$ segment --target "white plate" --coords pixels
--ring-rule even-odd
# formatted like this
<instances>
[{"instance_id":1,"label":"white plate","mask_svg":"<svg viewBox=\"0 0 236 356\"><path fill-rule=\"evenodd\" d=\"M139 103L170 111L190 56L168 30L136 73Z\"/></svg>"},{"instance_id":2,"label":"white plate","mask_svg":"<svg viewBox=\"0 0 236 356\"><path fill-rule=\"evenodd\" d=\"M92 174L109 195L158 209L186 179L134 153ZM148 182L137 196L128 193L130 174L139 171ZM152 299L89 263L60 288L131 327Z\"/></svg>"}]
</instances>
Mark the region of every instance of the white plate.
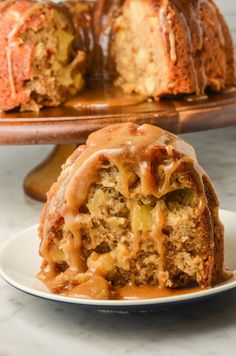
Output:
<instances>
[{"instance_id":1,"label":"white plate","mask_svg":"<svg viewBox=\"0 0 236 356\"><path fill-rule=\"evenodd\" d=\"M163 298L159 298L136 300L91 300L61 296L50 293L44 285L39 281L35 277L40 267L41 259L38 254L39 240L37 236L37 225L33 226L23 231L5 244L2 248L0 254L0 275L9 283L16 288L32 295L44 298L51 300L77 304L81 306L107 310L125 310L127 311L135 309L153 309L160 306L174 304L182 302L193 301L202 298L207 297L221 293L236 287L236 213L221 210L220 215L225 228L225 260L230 270L234 272L233 278L225 282L210 289L199 291L193 293L173 296Z\"/></svg>"}]
</instances>

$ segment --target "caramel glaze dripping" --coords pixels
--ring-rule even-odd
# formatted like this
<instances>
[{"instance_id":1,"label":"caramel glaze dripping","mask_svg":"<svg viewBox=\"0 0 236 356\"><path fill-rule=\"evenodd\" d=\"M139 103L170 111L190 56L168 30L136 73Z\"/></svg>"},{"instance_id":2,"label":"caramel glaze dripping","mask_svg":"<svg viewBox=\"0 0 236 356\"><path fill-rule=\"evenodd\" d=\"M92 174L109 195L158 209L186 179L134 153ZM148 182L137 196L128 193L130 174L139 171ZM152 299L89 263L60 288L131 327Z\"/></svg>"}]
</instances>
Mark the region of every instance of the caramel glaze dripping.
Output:
<instances>
[{"instance_id":1,"label":"caramel glaze dripping","mask_svg":"<svg viewBox=\"0 0 236 356\"><path fill-rule=\"evenodd\" d=\"M174 30L172 26L170 6L174 8L175 12L183 26L185 35L189 50L189 62L192 68L192 73L195 84L195 92L199 95L203 93L207 82L203 72L205 66L201 65L202 73L202 78L204 78L201 86L201 81L199 77L195 62L195 55L193 51L192 39L192 35L190 31L190 27L188 21L188 19L192 18L190 13L192 5L191 2L183 0L179 1L175 0L171 2L168 0L163 0L159 12L159 19L162 33L165 40L167 35L169 47L170 48L169 53L171 61L175 64L178 60L176 52L176 40ZM201 26L199 18L199 14L197 11L197 18L195 13L193 18L196 18L196 20L199 38L199 50L202 50L203 36L201 29Z\"/></svg>"},{"instance_id":2,"label":"caramel glaze dripping","mask_svg":"<svg viewBox=\"0 0 236 356\"><path fill-rule=\"evenodd\" d=\"M103 0L97 1L89 1L83 2L85 7L83 11L78 11L74 10L73 3L64 3L63 6L68 9L71 15L74 26L79 36L78 47L84 49L87 55L87 76L91 81L104 79L106 80L113 79L116 73L114 59L112 53L113 29L113 24L116 18L119 16L121 7L124 2L124 0L107 1Z\"/></svg>"},{"instance_id":3,"label":"caramel glaze dripping","mask_svg":"<svg viewBox=\"0 0 236 356\"><path fill-rule=\"evenodd\" d=\"M162 32L164 39L165 39L167 34L169 44L170 52L170 57L172 62L175 63L177 59L176 50L175 45L176 45L175 41L175 37L173 29L171 20L170 13L168 15L168 0L163 0L162 6L160 7L159 14L159 19Z\"/></svg>"},{"instance_id":4,"label":"caramel glaze dripping","mask_svg":"<svg viewBox=\"0 0 236 356\"><path fill-rule=\"evenodd\" d=\"M45 267L47 271L46 278L49 282L52 278L50 277L56 274L56 264L51 259L50 253L50 249L51 239L53 235L51 223L50 222L57 214L63 204L65 192L66 187L69 182L71 169L73 171L74 164L79 155L85 150L85 146L80 146L70 157L67 161L59 178L58 184L54 184L48 194L48 207L47 205L44 207L45 213L41 226L42 231L39 231L42 236L47 236L47 238L41 240L40 248L40 252L44 259L46 263L41 269L43 272ZM82 261L80 258L77 262L77 266L80 266L81 271L83 269L82 265ZM44 272L40 274L40 279L44 279ZM70 248L73 249L73 241L70 241ZM72 254L76 253L75 249L71 252ZM74 244L75 248L77 246L76 242ZM60 217L63 215L60 213ZM76 250L79 250L78 246Z\"/></svg>"},{"instance_id":5,"label":"caramel glaze dripping","mask_svg":"<svg viewBox=\"0 0 236 356\"><path fill-rule=\"evenodd\" d=\"M93 13L93 19L92 24L94 40L94 57L95 63L97 63L100 68L96 68L95 70L100 72L103 67L104 63L103 52L100 43L100 37L102 32L103 22L103 17L105 5L105 0L101 0L97 2L96 2ZM96 77L96 73L95 71L95 75Z\"/></svg>"},{"instance_id":6,"label":"caramel glaze dripping","mask_svg":"<svg viewBox=\"0 0 236 356\"><path fill-rule=\"evenodd\" d=\"M224 33L222 25L222 23L219 18L218 13L218 9L214 3L210 0L199 0L200 3L204 3L204 2L211 8L213 13L215 13L216 19L215 23L217 24L219 38L221 46L222 47L224 48L225 46L225 40Z\"/></svg>"},{"instance_id":7,"label":"caramel glaze dripping","mask_svg":"<svg viewBox=\"0 0 236 356\"><path fill-rule=\"evenodd\" d=\"M141 183L141 192L143 196L151 195L160 198L171 191L170 182L173 173L183 164L187 164L191 170L199 189L199 208L202 213L206 209L211 220L211 216L205 194L203 178L209 179L199 166L193 148L176 136L157 127L146 124L139 127L133 124L120 124L102 129L90 135L85 146L79 148L67 163L59 180L50 192L52 198L49 202L43 222L42 242L40 248L40 252L44 259L39 278L47 284L55 278L56 266L52 261L49 254L51 241L51 223L54 215L63 217L65 231L69 231L72 235L66 240L65 252L70 271L77 274L86 272L90 280L92 276L104 277L102 269L98 272L89 270L81 252L81 229L86 214L79 210L86 201L91 185L97 181L99 170L104 164L108 162L117 167L120 177L120 192L128 199L130 194L129 190L127 168L123 165L128 163L139 176ZM151 237L156 244L159 256L159 288L164 288L166 278L164 266L164 236L162 230L166 223L165 212L161 205L156 205L155 216ZM170 163L164 166L164 183L160 186L153 176L152 169L152 162L154 162L156 152L160 149L167 154ZM134 236L133 251L130 251L130 257L135 253L135 249L138 249L140 236ZM214 250L214 233L212 220L211 236L212 250ZM85 289L77 287L75 292L76 296L80 296L80 291ZM73 290L67 295L73 295Z\"/></svg>"},{"instance_id":8,"label":"caramel glaze dripping","mask_svg":"<svg viewBox=\"0 0 236 356\"><path fill-rule=\"evenodd\" d=\"M200 52L204 52L204 37L208 35L203 33L203 28L201 16L201 6L205 4L210 8L212 12L215 17L213 21L217 25L217 29L219 41L222 48L225 48L225 40L224 33L221 20L219 17L219 11L217 7L213 1L209 0L197 0L195 7L195 11L192 12L192 16L190 18L196 19L198 26L199 44L198 51L201 53L196 53L195 58L195 65L197 69L199 66L196 61L200 57L200 68L196 71L198 71L198 75L200 86L200 95L203 95L206 88L208 84L208 79L206 73L204 59L204 55ZM193 7L193 5L190 1L188 6ZM225 52L223 52L223 55L226 56Z\"/></svg>"},{"instance_id":9,"label":"caramel glaze dripping","mask_svg":"<svg viewBox=\"0 0 236 356\"><path fill-rule=\"evenodd\" d=\"M45 5L45 3L34 3L34 4L25 9L24 13L22 14L18 14L20 15L19 19L15 24L8 35L8 42L10 42L10 43L15 40L16 40L16 37L19 33L21 29L26 23L30 18L31 16L35 14L36 11L43 9L43 8Z\"/></svg>"},{"instance_id":10,"label":"caramel glaze dripping","mask_svg":"<svg viewBox=\"0 0 236 356\"><path fill-rule=\"evenodd\" d=\"M116 125L106 128L95 133L90 136L87 142L86 148L73 165L67 178L67 186L65 192L64 205L62 214L65 220L65 229L71 231L74 237L70 242L70 246L73 256L77 254L78 260L74 259L71 268L78 273L84 272L84 264L82 260L79 260L81 243L81 233L80 231L84 215L79 209L86 200L90 187L97 180L99 168L108 160L112 165L116 166L119 171L122 183L120 189L122 194L127 198L129 197L129 189L127 176L127 172L123 164L128 163L132 165L134 170L137 171L141 181L141 194L145 196L151 194L158 198L160 198L171 190L170 185L170 180L172 175L181 164L185 163L191 166L196 175L201 177L204 173L197 164L194 151L189 145L177 137L158 128L146 124L139 127L132 124L125 125ZM175 156L177 151L183 157L178 160L174 161L165 167L165 182L160 188L153 178L151 170L151 163L154 158L156 150L160 147L168 151L170 158ZM160 264L159 285L163 286L164 263L163 258L164 253L163 248L163 237L162 228L165 224L165 214L161 207L158 207L156 211L156 222L152 232L152 238L156 241L160 259ZM202 194L201 201L201 208L204 210L207 206L204 194ZM201 191L205 192L201 178L199 181ZM41 245L41 251L44 256L44 249ZM67 254L70 255L69 249Z\"/></svg>"},{"instance_id":11,"label":"caramel glaze dripping","mask_svg":"<svg viewBox=\"0 0 236 356\"><path fill-rule=\"evenodd\" d=\"M95 5L93 13L94 45L95 43L95 62L97 65L97 71L95 75L94 79L98 78L102 78L106 80L113 78L115 74L115 65L112 53L113 29L113 24L116 18L119 16L121 7L125 0L108 0L99 0Z\"/></svg>"},{"instance_id":12,"label":"caramel glaze dripping","mask_svg":"<svg viewBox=\"0 0 236 356\"><path fill-rule=\"evenodd\" d=\"M166 216L165 209L162 207L157 205L155 213L155 222L154 227L152 231L152 237L155 242L156 240L158 255L159 253L159 264L158 279L160 289L165 287L166 276L166 273L164 269L164 257L165 253L164 246L164 235L162 231L166 224Z\"/></svg>"},{"instance_id":13,"label":"caramel glaze dripping","mask_svg":"<svg viewBox=\"0 0 236 356\"><path fill-rule=\"evenodd\" d=\"M176 0L174 0L172 6L176 9L176 13L180 15L180 20L185 30L186 42L187 40L189 51L189 63L191 63L192 70L192 74L194 79L195 85L195 91L197 95L202 95L204 92L204 88L201 87L201 82L199 79L195 61L195 55L193 45L193 41L192 34L190 30L190 26L188 21L191 19L191 2L184 0L180 1ZM198 27L198 32L201 36L200 27L199 23L197 23ZM199 48L202 41L202 38L200 36L199 44ZM198 17L198 12L197 14L197 19Z\"/></svg>"},{"instance_id":14,"label":"caramel glaze dripping","mask_svg":"<svg viewBox=\"0 0 236 356\"><path fill-rule=\"evenodd\" d=\"M68 14L71 19L77 35L76 40L74 44L76 50L83 50L86 54L86 72L91 72L94 66L93 59L95 56L95 36L94 29L92 25L93 21L93 17L94 3L92 2L87 2L79 4L75 2L64 2L59 4ZM79 10L77 7L75 6L79 6Z\"/></svg>"},{"instance_id":15,"label":"caramel glaze dripping","mask_svg":"<svg viewBox=\"0 0 236 356\"><path fill-rule=\"evenodd\" d=\"M203 47L204 43L204 36L201 17L201 1L197 1L197 6L194 7L192 3L190 1L190 18L194 20L196 25L197 31L198 42L197 51L195 54L195 67L196 69L198 65L197 60L198 58L200 61L200 68L197 70L199 86L200 87L199 94L198 92L199 97L204 96L205 90L207 86L208 80L206 75L204 59L201 53L204 49Z\"/></svg>"},{"instance_id":16,"label":"caramel glaze dripping","mask_svg":"<svg viewBox=\"0 0 236 356\"><path fill-rule=\"evenodd\" d=\"M201 5L205 2L215 15L215 17L218 30L218 35L221 47L225 47L225 40L222 25L218 15L218 10L215 4L210 0L200 0L196 1L176 0L171 1L167 0L163 0L162 5L159 11L160 24L163 35L168 37L170 52L170 59L174 64L178 59L176 53L176 43L175 34L171 24L171 19L169 9L170 6L175 8L175 12L179 18L185 30L185 34L189 49L189 63L191 63L192 73L195 83L195 91L198 96L203 96L208 83L208 79L206 75L204 59L201 52L204 51L204 47L203 32L201 14ZM194 36L197 37L197 46L193 46ZM195 31L190 32L190 30L194 25ZM190 23L192 20L192 26Z\"/></svg>"}]
</instances>

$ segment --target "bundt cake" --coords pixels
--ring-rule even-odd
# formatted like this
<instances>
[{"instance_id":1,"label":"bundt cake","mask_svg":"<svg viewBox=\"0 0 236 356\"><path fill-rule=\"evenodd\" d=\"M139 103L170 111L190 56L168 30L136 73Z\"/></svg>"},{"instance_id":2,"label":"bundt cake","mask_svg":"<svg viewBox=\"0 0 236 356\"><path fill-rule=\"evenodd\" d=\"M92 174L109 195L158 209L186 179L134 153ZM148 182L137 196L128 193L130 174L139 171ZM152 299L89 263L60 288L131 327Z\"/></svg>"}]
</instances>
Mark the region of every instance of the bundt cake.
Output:
<instances>
[{"instance_id":1,"label":"bundt cake","mask_svg":"<svg viewBox=\"0 0 236 356\"><path fill-rule=\"evenodd\" d=\"M40 251L43 261L38 277L53 293L97 299L120 298L121 289L127 286L155 286L159 288L176 288L188 285L192 280L202 287L210 287L223 280L224 276L223 261L224 257L223 236L223 228L218 216L218 200L210 179L198 164L193 148L181 139L159 128L146 124L140 126L128 123L109 126L90 135L85 145L79 147L67 161L58 180L52 187L48 194L48 199L43 211L39 228L39 235L41 240Z\"/></svg>"},{"instance_id":2,"label":"bundt cake","mask_svg":"<svg viewBox=\"0 0 236 356\"><path fill-rule=\"evenodd\" d=\"M233 86L235 81L233 45L229 30L223 18L213 0L126 0L120 15L115 22L115 32L113 49L116 66L119 75L116 84L121 86L126 92L136 92L153 97L170 94L186 94L195 93L199 95L203 95L207 87L215 91L223 90L226 86Z\"/></svg>"},{"instance_id":3,"label":"bundt cake","mask_svg":"<svg viewBox=\"0 0 236 356\"><path fill-rule=\"evenodd\" d=\"M217 92L235 83L233 46L231 36L223 17L213 0L99 0L95 1L71 0L57 4L44 0L39 2L35 0L3 0L0 4L1 31L0 36L0 83L2 90L0 101L0 110L5 111L18 107L22 110L37 110L43 106L57 106L69 97L79 92L85 80L89 87L95 80L100 82L109 81L120 87L127 93L137 92L147 97L157 98L166 95L189 94L203 95L208 87Z\"/></svg>"},{"instance_id":4,"label":"bundt cake","mask_svg":"<svg viewBox=\"0 0 236 356\"><path fill-rule=\"evenodd\" d=\"M73 50L73 44L75 37L75 32L71 20L60 7L46 1L40 2L32 0L5 0L0 2L0 19L1 23L0 40L0 85L1 89L0 102L0 110L5 111L18 107L22 110L31 110L36 111L43 106L56 106L62 103L67 97L75 94L80 90L83 85L82 73L84 68L85 56L84 52Z\"/></svg>"}]
</instances>

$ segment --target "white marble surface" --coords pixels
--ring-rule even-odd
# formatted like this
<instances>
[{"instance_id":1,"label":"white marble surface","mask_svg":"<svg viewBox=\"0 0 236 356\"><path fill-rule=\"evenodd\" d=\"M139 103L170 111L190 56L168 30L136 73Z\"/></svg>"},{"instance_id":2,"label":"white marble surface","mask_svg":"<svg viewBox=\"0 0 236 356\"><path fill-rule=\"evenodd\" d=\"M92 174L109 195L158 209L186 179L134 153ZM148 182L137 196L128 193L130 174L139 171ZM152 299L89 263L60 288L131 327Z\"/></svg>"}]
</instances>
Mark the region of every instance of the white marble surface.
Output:
<instances>
[{"instance_id":1,"label":"white marble surface","mask_svg":"<svg viewBox=\"0 0 236 356\"><path fill-rule=\"evenodd\" d=\"M85 356L94 354L103 355L170 355L234 355L236 348L236 290L220 296L192 304L168 308L146 314L105 314L94 311L82 310L77 306L67 305L38 299L25 294L8 285L0 278L0 356L45 356L76 355ZM8 147L0 146L0 223L0 246L15 233L28 226L38 222L42 204L35 202L24 196L22 189L22 180L27 171L42 159L52 147L46 146ZM186 139L194 145L201 163L211 176L219 192L223 208L236 211L236 127L185 135Z\"/></svg>"}]
</instances>

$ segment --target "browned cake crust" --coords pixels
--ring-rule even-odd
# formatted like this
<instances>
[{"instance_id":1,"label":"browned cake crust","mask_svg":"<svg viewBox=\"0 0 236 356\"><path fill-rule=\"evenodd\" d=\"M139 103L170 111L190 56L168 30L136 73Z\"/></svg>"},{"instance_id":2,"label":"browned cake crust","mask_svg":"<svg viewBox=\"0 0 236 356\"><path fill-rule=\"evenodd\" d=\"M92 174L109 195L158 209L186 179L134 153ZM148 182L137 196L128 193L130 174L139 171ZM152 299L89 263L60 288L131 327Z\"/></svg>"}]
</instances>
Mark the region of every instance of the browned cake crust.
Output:
<instances>
[{"instance_id":1,"label":"browned cake crust","mask_svg":"<svg viewBox=\"0 0 236 356\"><path fill-rule=\"evenodd\" d=\"M224 258L223 235L223 228L218 216L219 203L211 181L198 164L192 147L177 137L159 128L149 125L124 124L107 127L91 135L85 145L78 148L64 165L61 175L48 194L48 199L42 214L39 230L41 241L40 251L43 261L39 278L55 293L78 296L84 295L91 298L104 299L110 298L119 292L119 288L129 285L138 286L152 286L176 288L186 285L193 280L202 287L209 287L223 280L224 276L223 262ZM86 289L89 285L96 293L92 295Z\"/></svg>"},{"instance_id":2,"label":"browned cake crust","mask_svg":"<svg viewBox=\"0 0 236 356\"><path fill-rule=\"evenodd\" d=\"M228 27L213 0L126 0L122 10L122 15L116 19L115 26L114 54L118 72L120 76L116 83L128 92L135 91L150 96L156 97L167 94L196 93L203 96L206 88L218 91L234 84L235 80L232 41Z\"/></svg>"},{"instance_id":3,"label":"browned cake crust","mask_svg":"<svg viewBox=\"0 0 236 356\"><path fill-rule=\"evenodd\" d=\"M235 84L234 56L232 40L227 24L213 0L110 0L86 1L72 0L59 4L54 4L49 1L23 0L3 0L0 5L1 32L0 37L0 82L2 93L0 100L0 110L5 111L17 108L36 111L45 106L57 106L78 92L83 87L84 79L88 85L95 80L104 81L111 81L128 93L136 92L149 97L158 98L163 95L190 94L204 95L206 88L219 91Z\"/></svg>"},{"instance_id":4,"label":"browned cake crust","mask_svg":"<svg viewBox=\"0 0 236 356\"><path fill-rule=\"evenodd\" d=\"M6 0L1 2L0 7L0 19L1 23L0 40L0 85L1 89L0 102L0 110L6 111L18 107L22 110L31 110L36 111L43 106L55 106L61 104L67 97L76 93L83 85L82 75L85 57L83 52L74 51L72 44L75 39L75 32L73 26L69 17L64 14L60 7L46 1L42 2L38 2L33 0Z\"/></svg>"}]
</instances>

